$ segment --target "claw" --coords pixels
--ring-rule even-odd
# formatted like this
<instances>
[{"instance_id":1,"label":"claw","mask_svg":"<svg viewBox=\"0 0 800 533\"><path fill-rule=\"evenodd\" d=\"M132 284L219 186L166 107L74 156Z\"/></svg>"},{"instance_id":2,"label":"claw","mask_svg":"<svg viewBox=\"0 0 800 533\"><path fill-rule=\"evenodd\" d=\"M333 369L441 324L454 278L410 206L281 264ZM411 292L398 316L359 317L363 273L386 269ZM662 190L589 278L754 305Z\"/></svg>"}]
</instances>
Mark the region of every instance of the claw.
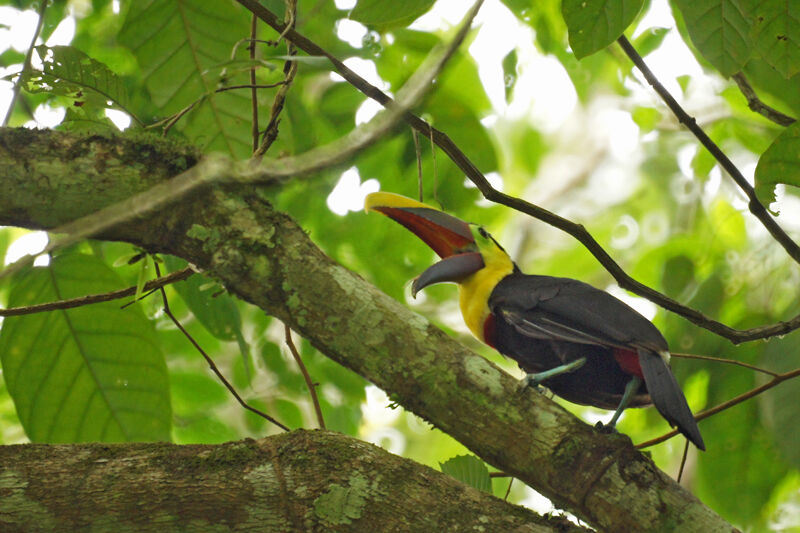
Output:
<instances>
[{"instance_id":1,"label":"claw","mask_svg":"<svg viewBox=\"0 0 800 533\"><path fill-rule=\"evenodd\" d=\"M539 378L540 374L532 374L528 373L519 382L517 387L519 392L522 392L528 388L532 388L541 394L545 393L544 392L544 388L539 384L543 381Z\"/></svg>"},{"instance_id":2,"label":"claw","mask_svg":"<svg viewBox=\"0 0 800 533\"><path fill-rule=\"evenodd\" d=\"M595 429L602 433L610 434L614 433L618 433L617 429L616 429L615 425L610 424L605 424L599 421L594 425Z\"/></svg>"}]
</instances>

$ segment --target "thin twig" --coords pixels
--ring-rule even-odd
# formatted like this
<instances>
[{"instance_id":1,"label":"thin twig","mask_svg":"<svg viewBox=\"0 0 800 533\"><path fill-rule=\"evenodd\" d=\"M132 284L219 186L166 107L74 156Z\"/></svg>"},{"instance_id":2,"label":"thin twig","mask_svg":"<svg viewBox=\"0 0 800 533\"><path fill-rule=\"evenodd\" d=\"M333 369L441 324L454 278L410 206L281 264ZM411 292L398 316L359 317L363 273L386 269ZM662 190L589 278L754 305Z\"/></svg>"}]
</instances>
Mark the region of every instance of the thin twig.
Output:
<instances>
[{"instance_id":1,"label":"thin twig","mask_svg":"<svg viewBox=\"0 0 800 533\"><path fill-rule=\"evenodd\" d=\"M286 97L298 70L299 64L295 61L287 60L284 64L284 78L282 87L277 91L271 109L270 118L261 143L254 151L253 155L259 157L264 155L277 138L278 134L278 129L280 121L279 117L285 104ZM286 24L284 32L280 35L278 42L282 41L286 31L293 30L296 18L296 0L286 0ZM287 55L290 57L297 55L297 48L290 40L287 44ZM252 17L257 18L255 12Z\"/></svg>"},{"instance_id":2,"label":"thin twig","mask_svg":"<svg viewBox=\"0 0 800 533\"><path fill-rule=\"evenodd\" d=\"M685 466L688 455L689 442L688 439L685 439L685 442L681 462L679 468L679 470L676 481L679 483L681 481Z\"/></svg>"},{"instance_id":3,"label":"thin twig","mask_svg":"<svg viewBox=\"0 0 800 533\"><path fill-rule=\"evenodd\" d=\"M627 55L681 123L687 127L728 173L747 197L749 210L755 216L795 262L800 263L800 248L777 223L759 200L755 190L735 165L710 138L696 122L694 118L688 115L649 69L641 57L623 34L617 41Z\"/></svg>"},{"instance_id":4,"label":"thin twig","mask_svg":"<svg viewBox=\"0 0 800 533\"><path fill-rule=\"evenodd\" d=\"M5 317L18 316L50 311L74 308L97 303L105 302L126 297L136 293L136 285L120 290L106 293L82 296L76 298L28 306L5 309L0 309L0 316ZM190 266L180 270L147 282L144 287L144 291L150 291L186 279L195 272Z\"/></svg>"},{"instance_id":5,"label":"thin twig","mask_svg":"<svg viewBox=\"0 0 800 533\"><path fill-rule=\"evenodd\" d=\"M290 351L302 374L308 388L314 407L319 427L322 429L326 429L326 427L316 391L316 385L312 380L292 339L291 334L291 330L289 326L285 324L285 341Z\"/></svg>"},{"instance_id":6,"label":"thin twig","mask_svg":"<svg viewBox=\"0 0 800 533\"><path fill-rule=\"evenodd\" d=\"M503 499L505 500L503 501L507 501L510 494L511 489L514 479L515 478L511 477L505 494Z\"/></svg>"},{"instance_id":7,"label":"thin twig","mask_svg":"<svg viewBox=\"0 0 800 533\"><path fill-rule=\"evenodd\" d=\"M193 102L189 104L177 113L146 126L146 128L154 128L164 125L163 136L187 113L197 105L207 98L211 93L206 93ZM245 89L250 89L254 90L259 89L275 88L284 84L284 80L270 84L244 84L221 87L216 89L213 93L220 93L232 90Z\"/></svg>"},{"instance_id":8,"label":"thin twig","mask_svg":"<svg viewBox=\"0 0 800 533\"><path fill-rule=\"evenodd\" d=\"M433 197L437 204L442 205L438 198L438 174L436 154L436 144L434 141L433 129L432 127L429 135L431 148L432 163L433 185Z\"/></svg>"},{"instance_id":9,"label":"thin twig","mask_svg":"<svg viewBox=\"0 0 800 533\"><path fill-rule=\"evenodd\" d=\"M712 408L703 411L694 416L697 421L702 420L754 397L763 392L770 389L787 380L800 376L800 368L788 372L777 375L767 383L735 397ZM651 440L636 445L637 448L645 448L665 441L678 434L678 430L673 430Z\"/></svg>"},{"instance_id":10,"label":"thin twig","mask_svg":"<svg viewBox=\"0 0 800 533\"><path fill-rule=\"evenodd\" d=\"M750 84L745 76L741 71L732 76L740 90L747 100L748 106L751 110L782 126L790 126L797 120L775 109L761 101Z\"/></svg>"},{"instance_id":11,"label":"thin twig","mask_svg":"<svg viewBox=\"0 0 800 533\"><path fill-rule=\"evenodd\" d=\"M419 134L417 130L412 129L412 135L415 147L415 152L417 161L418 179L418 196L419 202L424 202L423 189L423 183L422 160L419 138Z\"/></svg>"},{"instance_id":12,"label":"thin twig","mask_svg":"<svg viewBox=\"0 0 800 533\"><path fill-rule=\"evenodd\" d=\"M258 106L258 95L256 85L256 65L251 67L249 74L251 87L251 100L252 122L251 130L253 151L257 150L259 141ZM255 41L256 37L258 18L254 15L251 16L251 26L249 47L249 56L252 63L255 59L256 45Z\"/></svg>"},{"instance_id":13,"label":"thin twig","mask_svg":"<svg viewBox=\"0 0 800 533\"><path fill-rule=\"evenodd\" d=\"M777 376L780 375L776 372L769 370L750 364L741 361L716 357L694 354L670 352L670 355L679 358L702 360L714 362L739 366L763 373L773 376Z\"/></svg>"},{"instance_id":14,"label":"thin twig","mask_svg":"<svg viewBox=\"0 0 800 533\"><path fill-rule=\"evenodd\" d=\"M2 127L7 127L9 123L12 113L18 99L21 89L22 80L31 67L32 56L36 41L40 34L43 27L45 14L48 4L48 0L40 0L40 4L38 14L38 22L24 60L22 68L14 84L12 91L12 95L6 115L3 120Z\"/></svg>"},{"instance_id":15,"label":"thin twig","mask_svg":"<svg viewBox=\"0 0 800 533\"><path fill-rule=\"evenodd\" d=\"M214 91L216 93L220 93L231 90L242 89L262 89L273 88L278 87L285 84L284 80L269 84L247 84L235 85L227 86L219 88Z\"/></svg>"},{"instance_id":16,"label":"thin twig","mask_svg":"<svg viewBox=\"0 0 800 533\"><path fill-rule=\"evenodd\" d=\"M191 343L206 361L212 371L229 391L241 406L286 431L292 430L272 417L256 408L249 405L237 392L230 382L225 378L212 359L182 325L172 313L168 303L166 293L162 286L159 289L161 293L164 306L164 312ZM160 276L160 269L157 262L155 265L157 275Z\"/></svg>"}]
</instances>

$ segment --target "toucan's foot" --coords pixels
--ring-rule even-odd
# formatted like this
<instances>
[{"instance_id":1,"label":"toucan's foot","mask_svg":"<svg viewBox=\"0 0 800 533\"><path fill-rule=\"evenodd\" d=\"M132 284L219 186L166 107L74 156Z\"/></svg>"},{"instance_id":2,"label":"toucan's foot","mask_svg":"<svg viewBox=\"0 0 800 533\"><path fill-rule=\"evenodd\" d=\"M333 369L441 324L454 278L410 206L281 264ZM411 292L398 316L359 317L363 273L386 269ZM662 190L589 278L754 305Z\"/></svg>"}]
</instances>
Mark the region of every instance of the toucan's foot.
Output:
<instances>
[{"instance_id":1,"label":"toucan's foot","mask_svg":"<svg viewBox=\"0 0 800 533\"><path fill-rule=\"evenodd\" d=\"M610 424L604 424L599 421L594 425L595 429L602 433L612 434L613 433L618 433L615 425Z\"/></svg>"},{"instance_id":2,"label":"toucan's foot","mask_svg":"<svg viewBox=\"0 0 800 533\"><path fill-rule=\"evenodd\" d=\"M519 381L517 389L520 393L524 391L529 388L531 388L542 394L544 393L544 388L540 384L542 380L539 379L540 374L527 374Z\"/></svg>"}]
</instances>

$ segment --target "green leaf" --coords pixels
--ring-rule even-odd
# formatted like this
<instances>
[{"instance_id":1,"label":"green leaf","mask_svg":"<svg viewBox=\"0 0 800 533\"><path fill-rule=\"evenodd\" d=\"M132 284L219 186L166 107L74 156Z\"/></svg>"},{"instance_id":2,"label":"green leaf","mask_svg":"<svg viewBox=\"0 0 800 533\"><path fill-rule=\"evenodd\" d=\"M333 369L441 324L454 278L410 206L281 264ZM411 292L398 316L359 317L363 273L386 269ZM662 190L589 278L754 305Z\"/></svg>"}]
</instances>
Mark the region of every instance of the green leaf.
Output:
<instances>
[{"instance_id":1,"label":"green leaf","mask_svg":"<svg viewBox=\"0 0 800 533\"><path fill-rule=\"evenodd\" d=\"M687 255L676 255L668 259L664 264L662 279L662 285L667 295L678 295L682 294L689 284L694 283L695 273L694 262Z\"/></svg>"},{"instance_id":2,"label":"green leaf","mask_svg":"<svg viewBox=\"0 0 800 533\"><path fill-rule=\"evenodd\" d=\"M237 40L249 34L249 15L232 1L208 2L202 0L146 0L138 2L132 2L118 40L133 52L141 68L145 86L151 97L152 103L165 116L169 116L197 102L190 112L177 123L176 128L207 151L218 151L238 157L248 157L252 150L252 141L248 125L252 119L249 92L232 90L219 93L214 92L222 81L229 85L249 84L249 77L244 71L227 76L219 65L229 62ZM239 51L242 59L248 52L240 45Z\"/></svg>"},{"instance_id":3,"label":"green leaf","mask_svg":"<svg viewBox=\"0 0 800 533\"><path fill-rule=\"evenodd\" d=\"M777 0L763 0L752 11L753 21L753 36L755 47L763 59L787 79L800 72L800 5L797 1Z\"/></svg>"},{"instance_id":4,"label":"green leaf","mask_svg":"<svg viewBox=\"0 0 800 533\"><path fill-rule=\"evenodd\" d=\"M237 340L246 372L250 375L250 347L243 334L241 316L235 299L226 292L216 293L223 289L217 284L209 282L208 278L195 274L187 279L172 286L175 291L180 295L192 313L210 334L217 338L226 341ZM170 271L176 271L185 267L187 263L180 259L170 256L164 256L164 263Z\"/></svg>"},{"instance_id":5,"label":"green leaf","mask_svg":"<svg viewBox=\"0 0 800 533\"><path fill-rule=\"evenodd\" d=\"M632 111L631 115L634 122L640 127L643 132L649 132L655 129L657 125L661 122L661 114L656 108L638 106Z\"/></svg>"},{"instance_id":6,"label":"green leaf","mask_svg":"<svg viewBox=\"0 0 800 533\"><path fill-rule=\"evenodd\" d=\"M483 461L472 455L464 455L454 457L440 464L440 468L442 472L451 476L468 485L485 492L491 493L491 480L488 469Z\"/></svg>"},{"instance_id":7,"label":"green leaf","mask_svg":"<svg viewBox=\"0 0 800 533\"><path fill-rule=\"evenodd\" d=\"M752 47L749 36L750 32L750 21L741 0L717 0L701 2L689 0L676 0L676 5L683 15L691 40L702 55L708 61L726 77L740 71L752 54Z\"/></svg>"},{"instance_id":8,"label":"green leaf","mask_svg":"<svg viewBox=\"0 0 800 533\"><path fill-rule=\"evenodd\" d=\"M653 28L649 28L633 41L633 46L643 58L655 50L659 47L670 30L670 28L656 27Z\"/></svg>"},{"instance_id":9,"label":"green leaf","mask_svg":"<svg viewBox=\"0 0 800 533\"><path fill-rule=\"evenodd\" d=\"M183 281L172 285L172 287L181 297L194 315L212 335L219 339L229 341L237 339L241 334L241 317L235 300L216 283L209 284L209 278L196 274ZM187 265L186 261L170 256L164 256L164 262L168 269L172 272L182 269Z\"/></svg>"},{"instance_id":10,"label":"green leaf","mask_svg":"<svg viewBox=\"0 0 800 533\"><path fill-rule=\"evenodd\" d=\"M800 381L792 379L766 392L759 397L759 403L765 427L771 434L783 456L795 468L800 469L800 433L789 429L796 425L797 415L797 398L800 398ZM796 333L788 337L771 339L765 348L761 365L777 372L787 372L800 366L800 354L796 349L798 337Z\"/></svg>"},{"instance_id":11,"label":"green leaf","mask_svg":"<svg viewBox=\"0 0 800 533\"><path fill-rule=\"evenodd\" d=\"M77 308L6 318L0 333L0 358L6 383L28 437L35 442L138 441L170 440L171 410L166 364L158 346L154 329L137 305L120 310L118 302L106 302ZM9 306L24 306L119 289L123 284L116 274L93 255L69 254L54 258L48 268L32 268L15 279L9 298Z\"/></svg>"},{"instance_id":12,"label":"green leaf","mask_svg":"<svg viewBox=\"0 0 800 533\"><path fill-rule=\"evenodd\" d=\"M518 67L518 60L517 49L513 48L502 60L502 64L504 76L505 100L509 103L512 92L518 78L517 65Z\"/></svg>"},{"instance_id":13,"label":"green leaf","mask_svg":"<svg viewBox=\"0 0 800 533\"><path fill-rule=\"evenodd\" d=\"M42 59L43 66L41 71L32 70L23 77L22 85L26 91L33 93L43 92L75 99L77 105L89 105L96 108L103 109L114 106L134 116L130 110L127 92L123 83L106 65L91 58L76 48L69 46L48 47L44 45L36 46L36 51Z\"/></svg>"},{"instance_id":14,"label":"green leaf","mask_svg":"<svg viewBox=\"0 0 800 533\"><path fill-rule=\"evenodd\" d=\"M800 187L800 122L796 122L784 130L773 142L760 158L755 171L755 186L757 194L762 203L767 206L775 201L774 187L777 183L782 183Z\"/></svg>"},{"instance_id":15,"label":"green leaf","mask_svg":"<svg viewBox=\"0 0 800 533\"><path fill-rule=\"evenodd\" d=\"M742 248L745 244L747 239L744 219L741 213L725 200L719 197L711 206L709 214L714 231L715 237L719 239L723 247L730 250Z\"/></svg>"},{"instance_id":16,"label":"green leaf","mask_svg":"<svg viewBox=\"0 0 800 533\"><path fill-rule=\"evenodd\" d=\"M383 30L392 28L408 26L412 22L431 8L436 0L408 0L401 2L390 0L359 0L349 15L349 18L375 28Z\"/></svg>"},{"instance_id":17,"label":"green leaf","mask_svg":"<svg viewBox=\"0 0 800 533\"><path fill-rule=\"evenodd\" d=\"M643 5L643 0L564 0L562 4L562 14L567 25L569 33L569 43L576 57L580 59L605 48L617 39L634 19Z\"/></svg>"}]
</instances>

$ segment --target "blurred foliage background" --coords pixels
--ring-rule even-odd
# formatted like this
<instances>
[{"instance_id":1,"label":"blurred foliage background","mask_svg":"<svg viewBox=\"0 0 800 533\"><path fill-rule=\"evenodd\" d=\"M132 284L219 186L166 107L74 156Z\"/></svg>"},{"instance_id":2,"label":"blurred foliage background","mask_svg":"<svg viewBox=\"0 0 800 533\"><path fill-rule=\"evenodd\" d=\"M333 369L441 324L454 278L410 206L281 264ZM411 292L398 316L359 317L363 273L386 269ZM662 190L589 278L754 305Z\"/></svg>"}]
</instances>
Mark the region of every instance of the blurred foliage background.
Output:
<instances>
[{"instance_id":1,"label":"blurred foliage background","mask_svg":"<svg viewBox=\"0 0 800 533\"><path fill-rule=\"evenodd\" d=\"M774 323L797 315L798 267L748 212L746 199L707 151L677 121L612 41L623 31L671 93L749 178L787 231L796 236L800 225L797 125L785 127L751 111L732 75L743 74L762 101L789 116L800 116L800 16L790 2L709 1L587 2L601 15L581 21L573 1L487 0L467 43L456 54L417 113L450 136L496 187L582 224L635 279L738 329ZM151 129L242 160L252 154L250 90L230 88L248 84L253 66L260 86L282 82L288 50L271 28L258 25L255 60L247 56L251 14L233 1L169 0L56 0L47 7L31 70L22 76L22 90L7 121L10 126L45 127L97 133ZM239 407L164 313L157 294L121 311L116 302L77 311L3 320L0 338L4 383L0 385L0 439L1 443L168 439L178 443L212 443L271 434L279 430ZM618 288L597 261L573 238L538 221L485 201L452 162L426 138L415 140L409 128L401 127L345 166L262 191L269 200L296 219L326 253L435 322L514 375L517 367L469 336L459 316L454 287L435 287L411 300L408 281L433 262L433 253L415 238L383 217L368 218L360 209L365 193L380 189L416 197L420 159L424 200L490 229L526 272L573 277L606 289L633 305L661 328L674 351L730 358L782 372L800 367L799 334L735 345ZM700 423L709 451L690 454L683 481L698 497L734 524L756 531L800 531L800 382L794 379ZM285 343L284 326L197 275L166 290L173 312L250 403L294 428L317 426L307 387ZM296 29L386 92L394 95L435 45L448 39L468 6L454 0L401 2L303 1L297 4ZM380 444L389 450L434 467L467 450L392 402L378 389L315 351L304 339L294 339L317 387L327 427ZM297 154L343 136L380 108L332 72L328 61L299 53L299 70L288 90L271 156ZM114 290L153 276L152 261L127 262L138 251L118 243L87 242L62 251L21 275L0 281L0 303L8 307ZM705 360L673 359L673 368L694 411L717 405L768 381L766 374ZM1 0L0 5L0 109L5 109L29 47L40 3L27 0ZM627 410L618 427L638 443L669 430L653 409ZM0 254L7 264L47 237L15 228L0 228ZM674 438L649 450L659 467L676 475L684 442ZM542 511L552 508L545 499L516 482L509 498ZM277 87L258 90L260 125L266 127ZM606 419L610 413L568 405L588 423ZM282 17L286 6L280 0L264 0L263 4ZM160 258L169 272L184 266L177 258ZM504 496L509 480L494 479L494 493ZM595 32L598 18L610 21L605 34ZM93 327L108 330L101 339L87 331ZM65 401L43 401L43 390Z\"/></svg>"}]
</instances>

